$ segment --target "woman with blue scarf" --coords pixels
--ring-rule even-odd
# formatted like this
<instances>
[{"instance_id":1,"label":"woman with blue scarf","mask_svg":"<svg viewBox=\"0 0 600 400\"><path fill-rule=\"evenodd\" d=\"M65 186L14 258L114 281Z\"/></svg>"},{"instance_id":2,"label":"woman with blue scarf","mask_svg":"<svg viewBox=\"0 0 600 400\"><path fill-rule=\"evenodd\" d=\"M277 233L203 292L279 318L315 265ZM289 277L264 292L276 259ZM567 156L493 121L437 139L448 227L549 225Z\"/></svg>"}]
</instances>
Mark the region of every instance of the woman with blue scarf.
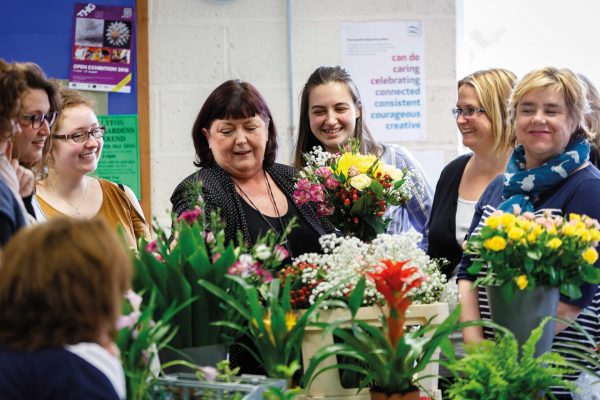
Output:
<instances>
[{"instance_id":1,"label":"woman with blue scarf","mask_svg":"<svg viewBox=\"0 0 600 400\"><path fill-rule=\"evenodd\" d=\"M585 89L577 75L567 69L543 68L529 73L518 82L510 96L508 122L519 144L513 152L505 172L490 183L479 200L470 229L471 233L480 226L491 213L498 209L511 212L518 206L522 212L548 210L555 214L567 215L571 213L584 214L600 220L600 171L588 161L590 148L588 132L585 127L585 116L590 111ZM599 322L597 308L600 304L600 299L596 299L596 285L585 285L580 288L584 296L575 301L561 297L558 310L558 317L577 321L594 337L598 336ZM485 290L471 290L476 277L467 273L471 261L469 257L463 257L458 274L459 300L462 306L461 320L490 319ZM560 351L561 346L568 346L582 339L573 328L557 323L553 349ZM485 336L480 327L466 329L463 333L465 342L478 342ZM558 398L572 398L568 392L554 391Z\"/></svg>"}]
</instances>

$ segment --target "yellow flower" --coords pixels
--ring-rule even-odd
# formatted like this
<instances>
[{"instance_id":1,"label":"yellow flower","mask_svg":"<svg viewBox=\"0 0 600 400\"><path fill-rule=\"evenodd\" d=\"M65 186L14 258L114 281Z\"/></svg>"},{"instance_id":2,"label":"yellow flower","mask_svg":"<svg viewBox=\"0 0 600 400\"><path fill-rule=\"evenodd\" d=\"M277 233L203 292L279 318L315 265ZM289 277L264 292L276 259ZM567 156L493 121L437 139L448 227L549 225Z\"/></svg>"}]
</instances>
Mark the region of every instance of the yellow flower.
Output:
<instances>
[{"instance_id":1,"label":"yellow flower","mask_svg":"<svg viewBox=\"0 0 600 400\"><path fill-rule=\"evenodd\" d=\"M541 225L537 224L536 224L533 229L533 233L537 236L544 232L544 228Z\"/></svg>"},{"instance_id":2,"label":"yellow flower","mask_svg":"<svg viewBox=\"0 0 600 400\"><path fill-rule=\"evenodd\" d=\"M594 264L597 261L598 257L598 253L594 247L589 247L582 255L584 260L590 264Z\"/></svg>"},{"instance_id":3,"label":"yellow flower","mask_svg":"<svg viewBox=\"0 0 600 400\"><path fill-rule=\"evenodd\" d=\"M578 214L574 213L570 213L569 216L569 220L572 221L581 221L581 216Z\"/></svg>"},{"instance_id":4,"label":"yellow flower","mask_svg":"<svg viewBox=\"0 0 600 400\"><path fill-rule=\"evenodd\" d=\"M373 155L365 155L349 153L345 153L340 156L337 164L337 168L335 171L337 174L342 173L346 176L348 176L348 171L351 166L354 166L359 174L365 174L368 170L373 164L377 159L377 157ZM376 170L380 170L379 166Z\"/></svg>"},{"instance_id":5,"label":"yellow flower","mask_svg":"<svg viewBox=\"0 0 600 400\"><path fill-rule=\"evenodd\" d=\"M597 229L593 228L589 230L593 241L596 242L596 241L600 241L600 231Z\"/></svg>"},{"instance_id":6,"label":"yellow flower","mask_svg":"<svg viewBox=\"0 0 600 400\"><path fill-rule=\"evenodd\" d=\"M505 249L507 244L505 239L503 237L499 236L495 236L486 240L484 243L484 247L490 250L495 251L500 251Z\"/></svg>"},{"instance_id":7,"label":"yellow flower","mask_svg":"<svg viewBox=\"0 0 600 400\"><path fill-rule=\"evenodd\" d=\"M269 336L271 343L275 344L275 340L274 336L272 332L272 323L270 318L269 317L265 317L263 320L263 323L267 332Z\"/></svg>"},{"instance_id":8,"label":"yellow flower","mask_svg":"<svg viewBox=\"0 0 600 400\"><path fill-rule=\"evenodd\" d=\"M513 227L508 230L508 238L512 240L517 241L523 237L524 233L524 232L521 228L515 227Z\"/></svg>"},{"instance_id":9,"label":"yellow flower","mask_svg":"<svg viewBox=\"0 0 600 400\"><path fill-rule=\"evenodd\" d=\"M527 286L528 285L528 281L527 276L524 274L514 278L515 282L517 286L520 290L524 290Z\"/></svg>"},{"instance_id":10,"label":"yellow flower","mask_svg":"<svg viewBox=\"0 0 600 400\"><path fill-rule=\"evenodd\" d=\"M365 189L370 186L372 179L364 173L353 177L349 180L350 185L356 189L361 191Z\"/></svg>"},{"instance_id":11,"label":"yellow flower","mask_svg":"<svg viewBox=\"0 0 600 400\"><path fill-rule=\"evenodd\" d=\"M581 238L582 240L587 242L591 241L592 237L591 233L587 230L583 230L581 233Z\"/></svg>"},{"instance_id":12,"label":"yellow flower","mask_svg":"<svg viewBox=\"0 0 600 400\"><path fill-rule=\"evenodd\" d=\"M527 241L531 244L535 243L537 239L537 235L533 232L530 232L527 236Z\"/></svg>"},{"instance_id":13,"label":"yellow flower","mask_svg":"<svg viewBox=\"0 0 600 400\"><path fill-rule=\"evenodd\" d=\"M493 229L495 229L499 226L500 222L500 217L496 215L492 215L487 218L486 223L487 226Z\"/></svg>"},{"instance_id":14,"label":"yellow flower","mask_svg":"<svg viewBox=\"0 0 600 400\"><path fill-rule=\"evenodd\" d=\"M552 249L558 249L562 244L562 243L561 239L557 238L552 238L547 242L546 246Z\"/></svg>"},{"instance_id":15,"label":"yellow flower","mask_svg":"<svg viewBox=\"0 0 600 400\"><path fill-rule=\"evenodd\" d=\"M402 179L404 175L403 171L399 169L394 166L385 164L387 165L382 165L382 174L386 175L386 174L390 176L392 180L392 184Z\"/></svg>"},{"instance_id":16,"label":"yellow flower","mask_svg":"<svg viewBox=\"0 0 600 400\"><path fill-rule=\"evenodd\" d=\"M297 318L295 313L291 311L289 311L285 316L285 318L286 328L288 332L295 326L297 322Z\"/></svg>"},{"instance_id":17,"label":"yellow flower","mask_svg":"<svg viewBox=\"0 0 600 400\"><path fill-rule=\"evenodd\" d=\"M569 236L573 236L575 233L575 226L572 224L567 224L563 226L562 230L565 235Z\"/></svg>"},{"instance_id":18,"label":"yellow flower","mask_svg":"<svg viewBox=\"0 0 600 400\"><path fill-rule=\"evenodd\" d=\"M516 216L514 214L510 213L505 213L500 217L501 219L501 224L506 228L512 227L514 224L516 220Z\"/></svg>"}]
</instances>

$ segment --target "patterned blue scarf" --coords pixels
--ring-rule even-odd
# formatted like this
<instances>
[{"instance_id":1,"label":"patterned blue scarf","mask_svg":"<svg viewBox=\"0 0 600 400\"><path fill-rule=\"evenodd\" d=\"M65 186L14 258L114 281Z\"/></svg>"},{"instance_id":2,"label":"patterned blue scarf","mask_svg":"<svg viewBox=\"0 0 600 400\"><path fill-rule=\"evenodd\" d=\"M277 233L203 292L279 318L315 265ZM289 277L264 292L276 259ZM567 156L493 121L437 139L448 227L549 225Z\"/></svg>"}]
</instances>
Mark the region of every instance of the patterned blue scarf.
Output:
<instances>
[{"instance_id":1,"label":"patterned blue scarf","mask_svg":"<svg viewBox=\"0 0 600 400\"><path fill-rule=\"evenodd\" d=\"M504 200L497 208L505 212L513 212L515 204L521 207L521 212L534 211L533 203L538 199L539 195L554 187L583 165L589 158L590 144L584 139L573 139L562 153L545 163L535 168L526 169L525 152L523 145L517 146L511 156L504 174L504 183L502 196Z\"/></svg>"}]
</instances>

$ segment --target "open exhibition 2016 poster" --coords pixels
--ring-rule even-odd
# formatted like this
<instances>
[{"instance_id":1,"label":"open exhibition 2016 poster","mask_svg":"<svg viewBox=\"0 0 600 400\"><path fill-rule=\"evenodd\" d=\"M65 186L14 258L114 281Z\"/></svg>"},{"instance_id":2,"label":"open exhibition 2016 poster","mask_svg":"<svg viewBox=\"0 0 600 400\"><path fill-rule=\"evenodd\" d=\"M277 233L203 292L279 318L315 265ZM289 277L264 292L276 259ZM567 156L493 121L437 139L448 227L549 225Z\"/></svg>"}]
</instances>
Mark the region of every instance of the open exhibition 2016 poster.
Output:
<instances>
[{"instance_id":1,"label":"open exhibition 2016 poster","mask_svg":"<svg viewBox=\"0 0 600 400\"><path fill-rule=\"evenodd\" d=\"M131 93L132 63L132 53L134 10L132 6L107 6L90 3L76 3L75 8L73 30L73 41L69 87L76 89L127 93Z\"/></svg>"},{"instance_id":2,"label":"open exhibition 2016 poster","mask_svg":"<svg viewBox=\"0 0 600 400\"><path fill-rule=\"evenodd\" d=\"M344 65L352 75L362 97L363 109L363 117L370 129L379 141L388 142L426 140L425 127L424 36L422 21L387 21L382 22L346 23L342 25L342 56Z\"/></svg>"}]
</instances>

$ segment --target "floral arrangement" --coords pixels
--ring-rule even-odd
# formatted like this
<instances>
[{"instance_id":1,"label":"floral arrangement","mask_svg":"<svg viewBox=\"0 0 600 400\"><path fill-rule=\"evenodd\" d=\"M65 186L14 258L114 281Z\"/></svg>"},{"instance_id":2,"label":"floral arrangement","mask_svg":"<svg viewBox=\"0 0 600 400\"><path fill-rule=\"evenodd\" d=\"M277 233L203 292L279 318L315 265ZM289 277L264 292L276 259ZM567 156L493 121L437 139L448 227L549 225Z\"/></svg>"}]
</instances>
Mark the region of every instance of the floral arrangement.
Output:
<instances>
[{"instance_id":1,"label":"floral arrangement","mask_svg":"<svg viewBox=\"0 0 600 400\"><path fill-rule=\"evenodd\" d=\"M517 290L530 290L541 285L559 287L562 294L575 299L581 297L580 285L584 283L600 283L600 272L594 265L599 256L595 248L600 240L600 224L594 219L576 214L570 214L568 218L553 215L548 211L538 214L527 212L520 214L518 209L514 213L493 212L486 220L484 226L466 241L465 253L473 256L473 262L468 270L472 275L483 271L486 275L477 279L476 284L495 286L501 286L505 296L510 299Z\"/></svg>"},{"instance_id":2,"label":"floral arrangement","mask_svg":"<svg viewBox=\"0 0 600 400\"><path fill-rule=\"evenodd\" d=\"M483 400L508 399L532 399L555 398L551 393L551 386L566 387L570 392L575 390L573 383L561 378L563 374L576 372L572 367L572 363L556 352L547 352L535 358L536 345L543 333L544 325L548 322L548 318L533 331L520 350L518 342L511 332L502 327L495 325L497 334L495 341L484 340L480 343L467 346L465 357L447 365L454 377L454 383L446 390L449 398L455 400L464 400L479 399Z\"/></svg>"},{"instance_id":3,"label":"floral arrangement","mask_svg":"<svg viewBox=\"0 0 600 400\"><path fill-rule=\"evenodd\" d=\"M450 359L454 359L453 348L448 338L449 334L462 326L458 322L460 311L460 306L443 322L435 328L429 320L415 329L405 330L404 325L407 310L411 303L409 293L420 286L426 279L417 266L412 266L406 261L381 260L373 271L365 274L374 284L379 294L384 297L387 307L381 319L382 329L355 318L358 310L363 301L366 285L364 276L360 279L350 297L348 304L352 317L351 321L340 320L329 324L321 323L324 329L328 330L341 339L340 343L320 349L311 360L304 379L309 383L322 372L335 367L327 367L319 370L319 364L331 356L343 355L348 361L337 364L335 368L356 372L364 375L360 388L371 387L371 391L403 394L417 391L415 374L424 370L439 347Z\"/></svg>"},{"instance_id":4,"label":"floral arrangement","mask_svg":"<svg viewBox=\"0 0 600 400\"><path fill-rule=\"evenodd\" d=\"M226 291L233 294L237 291L241 294L241 288L226 277L231 276L238 276L258 287L271 281L273 273L288 255L278 236L273 231L258 239L256 244L251 248L245 246L242 238L238 239L239 246L225 242L225 226L214 211L210 217L210 230L207 229L205 218L201 209L198 205L195 209L185 212L178 218L173 219L172 231L173 241L159 225L154 228L157 239L148 243L144 241L134 263L136 272L133 287L137 290L145 293L144 299L147 303L151 291L156 290L156 316L162 315L172 304L188 304L173 319L173 324L178 330L170 345L179 348L218 344L227 344L233 339L231 335L233 331L227 327L212 325L214 321L227 320L235 323L240 318L231 309L221 307L220 299L197 283L201 279L209 281Z\"/></svg>"},{"instance_id":5,"label":"floral arrangement","mask_svg":"<svg viewBox=\"0 0 600 400\"><path fill-rule=\"evenodd\" d=\"M318 215L325 216L346 235L356 236L364 240L368 240L385 231L390 219L383 216L390 206L398 206L409 200L411 192L411 181L406 170L400 170L393 166L382 164L375 155L363 155L359 153L359 140L351 139L347 145L341 148L339 154L332 155L323 151L320 147L315 147L312 152L304 155L307 165L300 173L300 178L295 186L294 199L300 205L310 202L316 203Z\"/></svg>"},{"instance_id":6,"label":"floral arrangement","mask_svg":"<svg viewBox=\"0 0 600 400\"><path fill-rule=\"evenodd\" d=\"M327 299L347 299L363 274L373 272L378 268L378 260L387 259L398 261L410 259L409 266L417 266L426 277L422 284L411 289L409 294L411 301L417 304L429 304L437 302L446 302L454 304L456 297L447 284L445 276L440 272L437 262L431 259L417 245L420 241L421 235L413 231L398 235L380 234L368 244L355 237L338 237L334 234L324 235L319 240L324 254L309 253L298 256L292 265L285 267L280 273L281 280L291 279L291 301L293 307L299 309L306 308L327 295ZM382 304L384 299L373 281L367 281L362 306Z\"/></svg>"}]
</instances>

